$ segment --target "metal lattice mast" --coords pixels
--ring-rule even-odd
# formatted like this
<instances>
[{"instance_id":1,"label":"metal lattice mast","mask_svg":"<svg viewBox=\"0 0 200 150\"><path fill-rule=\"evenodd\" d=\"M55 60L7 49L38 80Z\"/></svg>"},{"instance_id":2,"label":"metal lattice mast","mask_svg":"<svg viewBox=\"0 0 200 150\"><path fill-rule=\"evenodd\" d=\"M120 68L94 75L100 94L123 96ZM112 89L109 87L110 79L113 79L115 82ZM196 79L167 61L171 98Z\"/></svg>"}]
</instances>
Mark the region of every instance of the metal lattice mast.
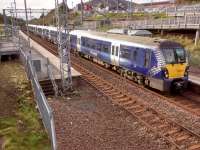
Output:
<instances>
[{"instance_id":1,"label":"metal lattice mast","mask_svg":"<svg viewBox=\"0 0 200 150\"><path fill-rule=\"evenodd\" d=\"M11 10L11 13L10 11L11 15L11 27L12 37L14 37L15 24L14 21L15 21L14 17L15 17L13 4L11 1L11 8L10 6Z\"/></svg>"},{"instance_id":2,"label":"metal lattice mast","mask_svg":"<svg viewBox=\"0 0 200 150\"><path fill-rule=\"evenodd\" d=\"M13 14L14 18L14 23L13 21L15 33L16 35L18 23L17 18L16 4L16 0L14 0L13 3L14 6L12 7L14 7L13 12L14 10Z\"/></svg>"},{"instance_id":3,"label":"metal lattice mast","mask_svg":"<svg viewBox=\"0 0 200 150\"><path fill-rule=\"evenodd\" d=\"M4 31L7 38L8 36L8 24L7 20L6 11L7 10L3 9L3 13L4 25Z\"/></svg>"},{"instance_id":4,"label":"metal lattice mast","mask_svg":"<svg viewBox=\"0 0 200 150\"><path fill-rule=\"evenodd\" d=\"M16 5L16 1L14 0L12 4L11 2L11 7L12 11L11 9L11 15L13 19L12 20L12 24L13 38L13 42L15 43L18 48L19 48L20 42L19 44L19 39L18 30L19 32L17 25L17 16Z\"/></svg>"},{"instance_id":5,"label":"metal lattice mast","mask_svg":"<svg viewBox=\"0 0 200 150\"><path fill-rule=\"evenodd\" d=\"M61 4L63 5L60 5L58 0L55 0L55 9L56 7L55 14L56 18L57 34L57 41L59 53L60 59L60 68L62 84L62 90L64 91L72 89L72 78L71 69L70 50L70 40L68 22L68 9L67 0L63 0Z\"/></svg>"},{"instance_id":6,"label":"metal lattice mast","mask_svg":"<svg viewBox=\"0 0 200 150\"><path fill-rule=\"evenodd\" d=\"M84 7L83 0L81 0L81 25L83 25L83 19L84 11Z\"/></svg>"},{"instance_id":7,"label":"metal lattice mast","mask_svg":"<svg viewBox=\"0 0 200 150\"><path fill-rule=\"evenodd\" d=\"M26 19L26 27L28 38L28 50L31 58L31 54L30 41L30 37L28 25L29 23L28 17L27 6L26 0L24 0L25 13Z\"/></svg>"}]
</instances>

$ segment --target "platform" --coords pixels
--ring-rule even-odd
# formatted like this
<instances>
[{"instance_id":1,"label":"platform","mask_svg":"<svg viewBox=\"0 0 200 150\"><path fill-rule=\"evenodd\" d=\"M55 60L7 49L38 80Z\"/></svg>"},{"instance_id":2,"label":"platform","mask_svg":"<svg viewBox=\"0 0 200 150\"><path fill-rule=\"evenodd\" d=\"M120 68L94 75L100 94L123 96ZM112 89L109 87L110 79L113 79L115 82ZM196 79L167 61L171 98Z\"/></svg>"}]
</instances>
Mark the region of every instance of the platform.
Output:
<instances>
[{"instance_id":1,"label":"platform","mask_svg":"<svg viewBox=\"0 0 200 150\"><path fill-rule=\"evenodd\" d=\"M60 70L60 59L56 56L51 53L39 44L31 39L30 38L30 43L31 47L35 49L37 52L38 53L44 57L49 59L50 64L56 68L58 70ZM82 76L81 75L81 74L73 68L72 69L72 77ZM27 40L28 38L24 33L20 31L20 34L23 38ZM57 79L61 77L57 75L56 77Z\"/></svg>"},{"instance_id":2,"label":"platform","mask_svg":"<svg viewBox=\"0 0 200 150\"><path fill-rule=\"evenodd\" d=\"M200 85L200 77L195 76L193 75L189 75L189 81L193 83L193 84Z\"/></svg>"},{"instance_id":3,"label":"platform","mask_svg":"<svg viewBox=\"0 0 200 150\"><path fill-rule=\"evenodd\" d=\"M32 55L31 56L34 63L35 60L35 62L39 61L40 64L39 71L35 71L37 72L38 79L41 80L45 80L49 78L49 76L47 68L47 58L43 56L39 53L38 52L36 49L32 48L31 53ZM60 79L61 77L59 71L56 67L52 66L51 68L52 72L54 75L55 79ZM25 50L26 55L30 55L28 53L30 52L26 51Z\"/></svg>"},{"instance_id":4,"label":"platform","mask_svg":"<svg viewBox=\"0 0 200 150\"><path fill-rule=\"evenodd\" d=\"M14 55L19 55L19 49L16 48L15 44L11 41L0 41L0 60L1 62L1 57L7 55L9 56Z\"/></svg>"}]
</instances>

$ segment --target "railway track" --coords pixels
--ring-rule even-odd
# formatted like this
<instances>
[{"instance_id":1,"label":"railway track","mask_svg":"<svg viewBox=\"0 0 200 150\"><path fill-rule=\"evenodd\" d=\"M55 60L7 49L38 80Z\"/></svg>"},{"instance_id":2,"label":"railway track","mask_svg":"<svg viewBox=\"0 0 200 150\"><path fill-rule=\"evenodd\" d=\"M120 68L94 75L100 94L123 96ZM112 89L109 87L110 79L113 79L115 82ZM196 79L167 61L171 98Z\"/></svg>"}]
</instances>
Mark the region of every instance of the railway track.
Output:
<instances>
[{"instance_id":1,"label":"railway track","mask_svg":"<svg viewBox=\"0 0 200 150\"><path fill-rule=\"evenodd\" d=\"M86 80L97 89L103 93L110 98L113 103L121 106L142 122L150 129L154 132L168 141L178 149L182 149L195 150L200 149L200 136L189 129L175 122L168 119L164 116L160 114L155 110L149 108L147 104L140 102L138 95L134 95L130 90L127 90L127 84L131 85L146 91L149 92L149 90L141 87L122 77L117 74L102 67L98 65L91 62L87 60L75 57L72 54L72 66L80 72L85 80ZM41 44L51 52L56 55L58 54L56 50L57 48L56 46L46 41L41 42L41 39L32 36L32 38ZM166 97L156 94L158 96L167 99ZM98 72L95 70L102 70ZM154 95L156 93L151 91ZM104 76L100 75L104 73ZM94 71L95 72L91 72L91 70ZM108 77L108 73L110 74Z\"/></svg>"},{"instance_id":2,"label":"railway track","mask_svg":"<svg viewBox=\"0 0 200 150\"><path fill-rule=\"evenodd\" d=\"M141 96L141 92L143 96L143 98L149 97L149 95L155 97L155 96L162 100L164 100L181 108L195 115L200 116L200 98L199 100L200 95L188 90L189 91L184 92L184 93L173 96L167 95L165 96L160 93L139 85L128 79L125 79L115 72L111 70L105 68L97 64L95 64L96 69L97 71L94 72L96 73L101 72L98 70L104 70L98 75L101 75L105 73L104 72L108 73L103 78L110 81L110 83L115 83L119 88L122 84L126 86L123 86L124 90L128 92L129 93L133 93L133 90L135 90L134 93L137 93L137 90L139 91L138 92L137 96ZM86 64L85 67L91 66L89 65L94 65L94 63L84 59L81 60ZM75 58L77 57L72 57L72 60L75 59L77 60L74 61L78 61L78 59ZM87 69L94 70L95 68L94 68L91 67ZM112 76L112 78L110 77L109 79L108 76ZM115 81L113 78L113 77L115 77ZM136 91L135 88L137 88L137 89Z\"/></svg>"}]
</instances>

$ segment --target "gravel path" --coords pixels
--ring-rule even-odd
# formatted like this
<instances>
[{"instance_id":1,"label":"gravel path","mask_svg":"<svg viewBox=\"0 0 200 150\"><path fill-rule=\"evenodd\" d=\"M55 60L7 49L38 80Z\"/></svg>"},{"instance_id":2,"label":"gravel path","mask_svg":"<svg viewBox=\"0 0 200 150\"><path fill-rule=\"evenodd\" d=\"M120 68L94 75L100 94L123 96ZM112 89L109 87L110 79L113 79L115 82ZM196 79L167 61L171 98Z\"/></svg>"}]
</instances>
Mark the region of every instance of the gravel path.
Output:
<instances>
[{"instance_id":1,"label":"gravel path","mask_svg":"<svg viewBox=\"0 0 200 150\"><path fill-rule=\"evenodd\" d=\"M118 107L113 104L105 97L82 79L77 79L79 85L75 87L76 91L75 94L65 99L60 100L50 99L50 104L54 111L56 132L59 146L58 149L61 150L69 149L72 150L101 150L105 149L126 150L131 150L135 149L142 150L157 150L155 149L164 150L173 149L166 141L161 138L157 136L140 123L130 114L123 109Z\"/></svg>"}]
</instances>

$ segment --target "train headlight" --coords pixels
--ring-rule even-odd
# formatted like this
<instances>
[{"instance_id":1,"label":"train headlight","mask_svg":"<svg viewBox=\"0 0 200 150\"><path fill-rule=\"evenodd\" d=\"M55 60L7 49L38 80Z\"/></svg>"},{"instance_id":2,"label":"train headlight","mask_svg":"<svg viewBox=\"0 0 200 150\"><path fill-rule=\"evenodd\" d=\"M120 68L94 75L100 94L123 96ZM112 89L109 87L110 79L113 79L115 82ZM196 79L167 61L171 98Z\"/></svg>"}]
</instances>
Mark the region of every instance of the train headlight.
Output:
<instances>
[{"instance_id":1,"label":"train headlight","mask_svg":"<svg viewBox=\"0 0 200 150\"><path fill-rule=\"evenodd\" d=\"M184 76L187 77L189 74L189 66L187 66L185 70Z\"/></svg>"},{"instance_id":2,"label":"train headlight","mask_svg":"<svg viewBox=\"0 0 200 150\"><path fill-rule=\"evenodd\" d=\"M163 70L164 77L168 79L169 77L169 73L167 69L165 68L161 69Z\"/></svg>"}]
</instances>

